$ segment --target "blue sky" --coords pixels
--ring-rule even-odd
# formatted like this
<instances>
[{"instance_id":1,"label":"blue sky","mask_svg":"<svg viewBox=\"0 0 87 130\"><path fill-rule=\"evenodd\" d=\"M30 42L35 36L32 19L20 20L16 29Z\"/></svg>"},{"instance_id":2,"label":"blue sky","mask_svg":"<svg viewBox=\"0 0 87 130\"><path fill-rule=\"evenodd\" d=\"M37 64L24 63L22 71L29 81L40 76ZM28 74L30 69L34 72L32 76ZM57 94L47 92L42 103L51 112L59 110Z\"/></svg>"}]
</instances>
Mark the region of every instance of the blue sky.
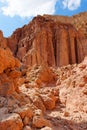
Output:
<instances>
[{"instance_id":1,"label":"blue sky","mask_svg":"<svg viewBox=\"0 0 87 130\"><path fill-rule=\"evenodd\" d=\"M26 24L28 24L31 19L35 16L39 14L40 15L46 14L59 15L65 15L70 16L78 13L81 12L87 11L87 0L0 0L0 30L2 30L5 37L6 37L10 36L15 29L21 27Z\"/></svg>"}]
</instances>

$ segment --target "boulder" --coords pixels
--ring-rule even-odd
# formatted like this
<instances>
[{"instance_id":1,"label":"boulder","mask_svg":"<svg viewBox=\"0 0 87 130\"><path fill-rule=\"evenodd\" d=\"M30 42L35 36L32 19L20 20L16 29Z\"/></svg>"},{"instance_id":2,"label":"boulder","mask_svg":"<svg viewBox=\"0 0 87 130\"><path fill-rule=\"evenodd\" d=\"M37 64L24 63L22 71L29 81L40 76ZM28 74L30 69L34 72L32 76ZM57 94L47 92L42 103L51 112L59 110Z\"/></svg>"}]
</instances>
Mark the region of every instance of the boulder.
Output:
<instances>
[{"instance_id":1,"label":"boulder","mask_svg":"<svg viewBox=\"0 0 87 130\"><path fill-rule=\"evenodd\" d=\"M3 130L9 129L10 130L21 130L23 128L23 124L21 119L19 115L14 113L10 114L3 115L1 118L0 116L0 129Z\"/></svg>"}]
</instances>

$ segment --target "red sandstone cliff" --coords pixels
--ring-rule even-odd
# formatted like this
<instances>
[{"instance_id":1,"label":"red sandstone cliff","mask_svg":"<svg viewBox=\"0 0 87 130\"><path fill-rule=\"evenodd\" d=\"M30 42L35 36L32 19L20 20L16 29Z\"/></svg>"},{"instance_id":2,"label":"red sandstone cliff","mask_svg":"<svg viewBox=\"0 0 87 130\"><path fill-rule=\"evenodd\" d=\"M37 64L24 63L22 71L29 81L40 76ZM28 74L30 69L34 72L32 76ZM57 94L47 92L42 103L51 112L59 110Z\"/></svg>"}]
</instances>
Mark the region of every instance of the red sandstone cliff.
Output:
<instances>
[{"instance_id":1,"label":"red sandstone cliff","mask_svg":"<svg viewBox=\"0 0 87 130\"><path fill-rule=\"evenodd\" d=\"M74 15L70 17L57 15L52 15L54 16L50 15L44 15L45 18L50 20L62 22L60 23L70 23L78 30L82 33L83 33L86 38L87 38L87 12L82 12L82 13L75 15Z\"/></svg>"},{"instance_id":2,"label":"red sandstone cliff","mask_svg":"<svg viewBox=\"0 0 87 130\"><path fill-rule=\"evenodd\" d=\"M69 65L61 67L51 67L54 66L59 66L69 64L69 63L80 62L87 53L87 48L86 35L82 32L78 31L69 23L66 24L47 18L48 16L43 17L39 16L34 18L32 22L28 25L16 30L13 35L9 38L4 38L2 33L0 30L0 130L39 130L37 129L44 130L87 130L87 56L82 63L78 64ZM22 66L20 69L20 63L18 59L13 56L14 55L19 58L23 63L30 65L30 67L22 69ZM13 54L11 53L10 49L13 51ZM39 65L33 65L37 63Z\"/></svg>"},{"instance_id":3,"label":"red sandstone cliff","mask_svg":"<svg viewBox=\"0 0 87 130\"><path fill-rule=\"evenodd\" d=\"M8 45L16 57L25 64L30 66L36 64L44 64L44 63L50 66L60 66L69 64L78 63L82 61L85 55L86 57L87 53L87 40L85 36L85 33L82 33L81 29L82 28L78 29L74 21L77 21L79 27L80 22L80 18L79 20L80 15L71 17L53 16L45 15L43 16L38 16L33 19L28 25L26 25L22 28L16 30L8 40ZM82 14L81 15L81 22L82 20L87 21L84 19L82 19L84 15L84 13ZM85 15L86 17L87 13L85 13Z\"/></svg>"}]
</instances>

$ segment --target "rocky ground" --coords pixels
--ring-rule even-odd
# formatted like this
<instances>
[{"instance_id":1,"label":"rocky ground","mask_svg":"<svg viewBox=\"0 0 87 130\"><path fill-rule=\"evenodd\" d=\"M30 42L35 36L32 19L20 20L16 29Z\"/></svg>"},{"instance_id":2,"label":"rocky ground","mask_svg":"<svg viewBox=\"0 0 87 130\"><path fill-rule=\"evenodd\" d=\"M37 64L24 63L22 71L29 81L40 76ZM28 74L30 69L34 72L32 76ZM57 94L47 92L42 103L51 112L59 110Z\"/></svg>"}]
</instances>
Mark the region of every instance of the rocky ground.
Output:
<instances>
[{"instance_id":1,"label":"rocky ground","mask_svg":"<svg viewBox=\"0 0 87 130\"><path fill-rule=\"evenodd\" d=\"M18 79L19 85L17 89L15 89L15 85L12 89L11 85L12 85L8 79L7 80L8 74L13 76L10 77L15 77L15 73L19 74L16 70L14 71L9 72L6 70L4 71L8 72L7 77L4 73L0 75L0 79L5 82L1 84L4 87L0 88L0 129L3 130L87 130L87 58L84 58L86 59L82 62L83 63L70 65L58 68L54 68L45 66L46 65L38 66L36 65L30 68L24 69L20 71L21 74Z\"/></svg>"}]
</instances>

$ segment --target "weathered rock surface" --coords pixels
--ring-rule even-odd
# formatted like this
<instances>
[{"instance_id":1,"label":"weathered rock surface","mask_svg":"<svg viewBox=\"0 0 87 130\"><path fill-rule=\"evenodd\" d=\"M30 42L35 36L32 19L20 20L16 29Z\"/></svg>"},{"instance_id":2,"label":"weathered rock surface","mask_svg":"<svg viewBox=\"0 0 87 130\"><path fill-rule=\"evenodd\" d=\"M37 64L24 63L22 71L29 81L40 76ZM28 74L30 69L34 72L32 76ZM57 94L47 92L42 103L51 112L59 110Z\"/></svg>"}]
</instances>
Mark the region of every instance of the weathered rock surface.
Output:
<instances>
[{"instance_id":1,"label":"weathered rock surface","mask_svg":"<svg viewBox=\"0 0 87 130\"><path fill-rule=\"evenodd\" d=\"M24 130L33 130L29 127L31 126L26 125L23 129Z\"/></svg>"},{"instance_id":2,"label":"weathered rock surface","mask_svg":"<svg viewBox=\"0 0 87 130\"><path fill-rule=\"evenodd\" d=\"M27 72L26 73L26 82L29 82L32 86L32 82L33 82L38 86L36 87L44 86L44 84L49 84L51 82L52 83L53 82L54 83L56 79L56 77L52 71L48 66L44 65L37 65L39 66L36 65L32 67L29 67Z\"/></svg>"},{"instance_id":3,"label":"weathered rock surface","mask_svg":"<svg viewBox=\"0 0 87 130\"><path fill-rule=\"evenodd\" d=\"M14 93L11 93L11 94L4 97L1 94L0 99L0 128L2 128L2 130L9 128L9 130L15 129L19 130L23 129L24 130L36 130L40 129L45 130L43 129L52 130L66 130L64 129L71 130L86 130L87 128L87 76L87 58L85 58L83 62L79 64L75 64L57 68L48 67L44 66L35 66L31 69L26 69L24 77L25 78L24 82L19 88L19 93L17 93L14 89ZM38 75L42 77L39 85L34 85L37 84L37 80L35 80L35 77L38 76ZM46 74L50 76L48 77L52 76L50 82L49 81L50 78L44 80L45 73ZM30 76L31 78L31 82L30 82L29 78ZM51 70L46 72L47 68L49 70ZM54 74L55 76L55 81L54 78ZM17 125L16 123L17 120Z\"/></svg>"},{"instance_id":4,"label":"weathered rock surface","mask_svg":"<svg viewBox=\"0 0 87 130\"><path fill-rule=\"evenodd\" d=\"M0 95L4 96L7 95L11 94L12 93L16 90L17 90L17 87L18 83L17 85L18 79L19 76L20 78L21 72L18 71L17 68L20 67L20 63L18 59L13 56L11 51L10 50L7 46L7 41L3 36L3 34L0 30Z\"/></svg>"},{"instance_id":5,"label":"weathered rock surface","mask_svg":"<svg viewBox=\"0 0 87 130\"><path fill-rule=\"evenodd\" d=\"M82 33L83 33L86 38L87 38L87 12L82 12L82 13L75 15L74 15L70 17L63 16L53 15L54 16L48 15L44 15L44 17L46 17L48 19L61 22L63 23L67 22L65 23L70 23L74 25L74 27Z\"/></svg>"},{"instance_id":6,"label":"weathered rock surface","mask_svg":"<svg viewBox=\"0 0 87 130\"><path fill-rule=\"evenodd\" d=\"M7 41L3 36L2 32L0 30L0 73L1 73L8 68L20 67L19 66L18 59L14 58L11 51L10 50L7 46Z\"/></svg>"},{"instance_id":7,"label":"weathered rock surface","mask_svg":"<svg viewBox=\"0 0 87 130\"><path fill-rule=\"evenodd\" d=\"M21 119L19 115L14 113L12 114L8 114L4 116L4 114L1 118L0 116L0 129L3 130L9 130L7 129L12 130L21 130L23 126L22 120Z\"/></svg>"},{"instance_id":8,"label":"weathered rock surface","mask_svg":"<svg viewBox=\"0 0 87 130\"><path fill-rule=\"evenodd\" d=\"M87 56L82 63L78 64L77 63L81 61L87 52L86 47L87 42L85 33L81 33L79 28L74 27L69 23L66 24L62 22L58 22L58 17L55 17L46 15L44 16L39 16L33 19L33 21L29 24L20 29L16 30L12 36L8 39L4 38L2 33L0 30L0 130L60 130L87 130ZM14 57L10 49L12 50L15 56L19 58L22 63L20 64L19 60ZM81 19L83 14L80 15ZM63 66L63 67L56 67L58 66ZM62 18L60 16L60 21ZM76 30L78 28L79 32ZM71 64L75 62L76 64ZM9 44L10 50L8 47ZM63 65L68 65L64 66Z\"/></svg>"},{"instance_id":9,"label":"weathered rock surface","mask_svg":"<svg viewBox=\"0 0 87 130\"><path fill-rule=\"evenodd\" d=\"M31 66L37 64L37 65L44 64L51 66L61 66L70 64L77 63L81 62L87 54L87 39L85 36L85 32L81 31L81 28L85 28L86 30L86 23L87 13L83 13L83 14L76 16L71 17L53 16L48 15L40 16L35 17L28 25L26 25L22 28L16 30L8 40L8 45L16 57L26 65L30 65ZM78 26L80 26L79 24L81 23L81 27ZM83 21L85 25L83 26Z\"/></svg>"},{"instance_id":10,"label":"weathered rock surface","mask_svg":"<svg viewBox=\"0 0 87 130\"><path fill-rule=\"evenodd\" d=\"M33 126L37 128L41 128L45 126L51 126L50 122L44 118L42 113L41 110L35 110L35 114L33 118Z\"/></svg>"}]
</instances>

